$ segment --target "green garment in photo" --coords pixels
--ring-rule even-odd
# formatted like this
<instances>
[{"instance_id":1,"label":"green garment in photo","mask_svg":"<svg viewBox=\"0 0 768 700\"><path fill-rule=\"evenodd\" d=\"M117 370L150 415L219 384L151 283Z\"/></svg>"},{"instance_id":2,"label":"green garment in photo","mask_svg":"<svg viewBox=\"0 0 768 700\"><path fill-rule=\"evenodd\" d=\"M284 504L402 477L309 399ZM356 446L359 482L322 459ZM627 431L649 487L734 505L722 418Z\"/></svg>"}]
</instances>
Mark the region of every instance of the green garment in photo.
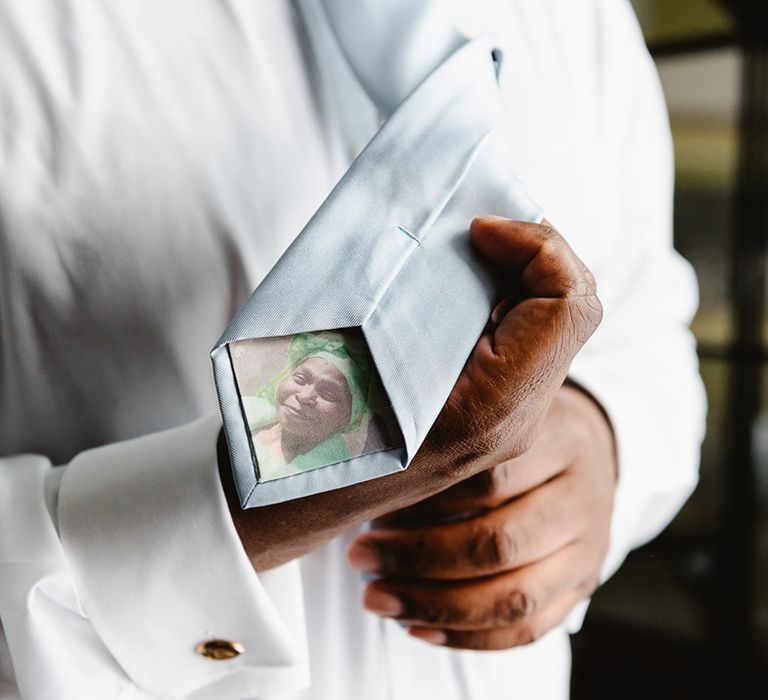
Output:
<instances>
[{"instance_id":1,"label":"green garment in photo","mask_svg":"<svg viewBox=\"0 0 768 700\"><path fill-rule=\"evenodd\" d=\"M377 384L367 349L359 340L335 331L326 331L315 333L303 333L292 336L287 365L263 385L256 397L242 397L243 406L254 443L261 480L272 479L344 461L352 456L342 435L359 429L372 415L372 407ZM350 418L347 424L303 454L297 455L290 463L286 463L281 455L257 438L260 432L277 424L276 404L279 384L305 361L318 356L338 369L344 377L352 398Z\"/></svg>"}]
</instances>

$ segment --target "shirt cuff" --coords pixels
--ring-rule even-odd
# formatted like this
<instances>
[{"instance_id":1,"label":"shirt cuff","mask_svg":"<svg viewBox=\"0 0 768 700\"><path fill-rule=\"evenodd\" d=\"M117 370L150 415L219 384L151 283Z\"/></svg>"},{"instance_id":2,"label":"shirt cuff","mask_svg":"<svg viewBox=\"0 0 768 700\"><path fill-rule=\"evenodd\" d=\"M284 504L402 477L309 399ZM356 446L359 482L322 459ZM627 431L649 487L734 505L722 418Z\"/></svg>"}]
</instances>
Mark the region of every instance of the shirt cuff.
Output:
<instances>
[{"instance_id":1,"label":"shirt cuff","mask_svg":"<svg viewBox=\"0 0 768 700\"><path fill-rule=\"evenodd\" d=\"M221 425L219 418L207 418L181 427L83 452L70 463L62 479L58 503L58 524L63 547L72 573L79 605L112 655L135 684L147 691L164 697L237 698L250 694L297 689L308 685L308 667L300 575L297 561L258 575L252 567L236 533L219 480L215 445ZM241 655L225 660L210 659L196 652L198 644L214 639L230 640L245 647Z\"/></svg>"}]
</instances>

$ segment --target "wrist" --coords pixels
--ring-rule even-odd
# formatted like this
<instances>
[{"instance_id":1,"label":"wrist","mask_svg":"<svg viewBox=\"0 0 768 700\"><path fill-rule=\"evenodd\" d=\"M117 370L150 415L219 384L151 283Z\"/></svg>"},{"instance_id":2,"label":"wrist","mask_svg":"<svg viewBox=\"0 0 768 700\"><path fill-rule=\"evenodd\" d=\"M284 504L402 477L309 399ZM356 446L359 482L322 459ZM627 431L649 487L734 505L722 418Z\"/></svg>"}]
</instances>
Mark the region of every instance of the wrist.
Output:
<instances>
[{"instance_id":1,"label":"wrist","mask_svg":"<svg viewBox=\"0 0 768 700\"><path fill-rule=\"evenodd\" d=\"M567 377L558 394L558 400L565 405L571 418L570 422L576 429L578 433L578 438L583 444L597 446L609 453L613 471L614 480L618 480L618 452L614 430L608 414L602 405L586 388Z\"/></svg>"}]
</instances>

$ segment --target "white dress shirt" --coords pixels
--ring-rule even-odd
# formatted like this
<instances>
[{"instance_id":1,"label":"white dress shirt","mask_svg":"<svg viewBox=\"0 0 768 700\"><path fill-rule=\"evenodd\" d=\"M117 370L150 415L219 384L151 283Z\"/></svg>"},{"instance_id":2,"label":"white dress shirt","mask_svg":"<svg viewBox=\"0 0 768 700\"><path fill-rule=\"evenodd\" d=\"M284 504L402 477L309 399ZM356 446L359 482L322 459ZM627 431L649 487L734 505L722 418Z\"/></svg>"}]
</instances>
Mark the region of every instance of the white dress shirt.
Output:
<instances>
[{"instance_id":1,"label":"white dress shirt","mask_svg":"<svg viewBox=\"0 0 768 700\"><path fill-rule=\"evenodd\" d=\"M375 113L330 40L308 33L287 1L191 0L164 3L75 0L0 1L0 427L0 698L214 698L411 699L565 698L570 661L566 629L559 628L529 647L494 653L455 652L413 640L397 625L361 610L364 580L344 562L351 531L316 552L267 573L254 574L231 524L217 476L215 442L219 427L207 353L232 315L294 237L375 129ZM510 157L535 198L596 275L606 320L573 364L572 376L602 401L618 440L620 476L604 578L614 572L630 549L653 537L669 522L695 484L704 405L688 323L697 303L692 270L671 248L672 169L670 136L658 81L628 3L623 0L484 0L472 4L451 0L448 7L468 35L492 30L505 54L501 83L514 136ZM194 650L211 637L238 641L246 650L234 660L210 660ZM578 628L580 609L569 620Z\"/></svg>"}]
</instances>

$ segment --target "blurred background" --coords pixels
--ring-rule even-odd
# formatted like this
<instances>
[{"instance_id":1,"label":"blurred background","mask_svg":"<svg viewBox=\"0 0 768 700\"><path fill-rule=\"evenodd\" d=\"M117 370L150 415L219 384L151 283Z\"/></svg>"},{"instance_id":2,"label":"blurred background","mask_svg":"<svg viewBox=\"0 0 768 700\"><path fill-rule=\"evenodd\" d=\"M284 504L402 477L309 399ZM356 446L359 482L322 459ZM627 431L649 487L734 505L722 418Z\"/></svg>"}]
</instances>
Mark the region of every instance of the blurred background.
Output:
<instances>
[{"instance_id":1,"label":"blurred background","mask_svg":"<svg viewBox=\"0 0 768 700\"><path fill-rule=\"evenodd\" d=\"M573 700L601 698L768 698L768 438L766 284L766 255L768 251L768 2L764 0L632 0L658 68L668 102L676 152L676 247L694 265L700 285L701 305L692 327L698 339L700 363L709 401L708 435L704 444L700 486L672 525L656 540L631 554L618 574L596 593L582 632L572 638L574 650Z\"/></svg>"}]
</instances>

